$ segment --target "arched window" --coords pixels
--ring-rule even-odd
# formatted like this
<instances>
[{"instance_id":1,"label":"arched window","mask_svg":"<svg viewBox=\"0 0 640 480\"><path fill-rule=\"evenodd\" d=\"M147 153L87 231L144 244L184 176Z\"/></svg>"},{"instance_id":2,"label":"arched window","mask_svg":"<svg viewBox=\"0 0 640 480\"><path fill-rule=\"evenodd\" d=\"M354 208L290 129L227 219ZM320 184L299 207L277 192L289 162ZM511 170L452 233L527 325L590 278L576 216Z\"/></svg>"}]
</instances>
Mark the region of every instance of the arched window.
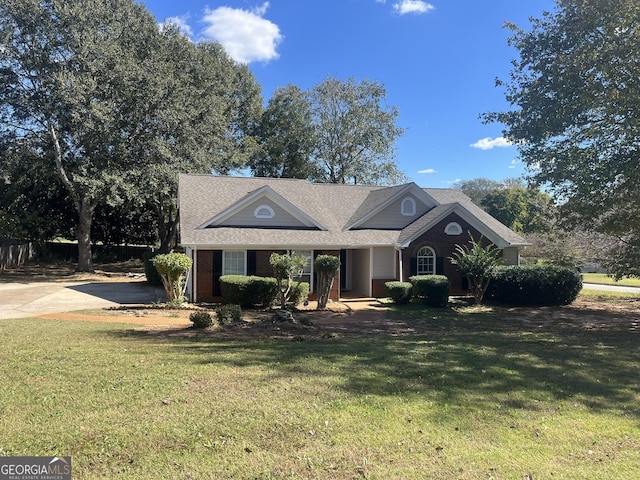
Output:
<instances>
[{"instance_id":1,"label":"arched window","mask_svg":"<svg viewBox=\"0 0 640 480\"><path fill-rule=\"evenodd\" d=\"M414 199L409 197L403 199L401 206L401 214L405 216L414 216L416 212L416 204Z\"/></svg>"},{"instance_id":2,"label":"arched window","mask_svg":"<svg viewBox=\"0 0 640 480\"><path fill-rule=\"evenodd\" d=\"M445 228L445 233L448 235L458 235L462 234L462 228L459 224L455 222L450 222Z\"/></svg>"},{"instance_id":3,"label":"arched window","mask_svg":"<svg viewBox=\"0 0 640 480\"><path fill-rule=\"evenodd\" d=\"M266 205L260 205L255 209L254 214L255 217L261 219L270 219L274 217L275 215L274 211L270 206Z\"/></svg>"},{"instance_id":4,"label":"arched window","mask_svg":"<svg viewBox=\"0 0 640 480\"><path fill-rule=\"evenodd\" d=\"M435 253L433 249L429 247L423 247L418 251L417 258L417 275L428 275L435 274L436 264L436 257Z\"/></svg>"}]
</instances>

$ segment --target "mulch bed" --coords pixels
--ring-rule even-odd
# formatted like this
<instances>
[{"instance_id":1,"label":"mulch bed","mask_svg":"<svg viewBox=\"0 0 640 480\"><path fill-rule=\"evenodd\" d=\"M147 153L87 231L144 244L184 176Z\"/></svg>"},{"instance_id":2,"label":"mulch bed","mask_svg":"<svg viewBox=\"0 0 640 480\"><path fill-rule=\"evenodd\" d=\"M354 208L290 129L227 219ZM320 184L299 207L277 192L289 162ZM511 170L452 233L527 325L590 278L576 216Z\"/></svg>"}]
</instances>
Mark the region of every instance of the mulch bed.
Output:
<instances>
[{"instance_id":1,"label":"mulch bed","mask_svg":"<svg viewBox=\"0 0 640 480\"><path fill-rule=\"evenodd\" d=\"M388 314L385 307L373 301L348 304L337 303L330 306L330 310L320 311L311 309L294 312L292 321L273 320L274 311L243 311L244 321L233 325L217 326L202 330L192 328L189 316L193 310L187 309L169 309L137 307L81 313L76 312L51 314L40 317L61 320L124 323L131 324L134 331L151 335L165 336L206 337L225 339L256 339L265 338L294 340L334 338L339 337L401 336L427 333L442 329L442 325L435 322L398 318ZM485 307L505 318L505 325L520 325L524 331L556 328L586 330L622 330L632 332L640 332L640 299L626 299L610 303L582 297L569 306L531 308ZM429 311L438 316L438 309Z\"/></svg>"}]
</instances>

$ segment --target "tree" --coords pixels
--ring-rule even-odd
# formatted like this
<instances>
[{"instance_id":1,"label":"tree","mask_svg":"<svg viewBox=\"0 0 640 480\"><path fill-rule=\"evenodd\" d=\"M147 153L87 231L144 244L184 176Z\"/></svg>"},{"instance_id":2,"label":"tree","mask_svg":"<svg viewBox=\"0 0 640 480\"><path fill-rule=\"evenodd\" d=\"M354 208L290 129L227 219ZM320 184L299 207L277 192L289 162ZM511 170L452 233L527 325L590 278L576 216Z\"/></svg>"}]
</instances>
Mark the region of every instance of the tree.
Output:
<instances>
[{"instance_id":1,"label":"tree","mask_svg":"<svg viewBox=\"0 0 640 480\"><path fill-rule=\"evenodd\" d=\"M381 84L368 80L357 83L353 78L343 81L333 78L328 78L308 92L312 118L316 134L315 147L312 157L320 173L318 180L330 183L376 184L398 183L405 179L393 159L395 155L395 141L402 135L403 130L395 125L399 111L394 107L386 107L383 103L386 98L386 91Z\"/></svg>"},{"instance_id":2,"label":"tree","mask_svg":"<svg viewBox=\"0 0 640 480\"><path fill-rule=\"evenodd\" d=\"M477 205L481 206L484 199L487 195L496 191L512 187L520 187L524 186L523 181L518 178L505 179L503 182L485 178L477 178L471 180L459 181L454 184L453 188L461 190L466 195Z\"/></svg>"},{"instance_id":3,"label":"tree","mask_svg":"<svg viewBox=\"0 0 640 480\"><path fill-rule=\"evenodd\" d=\"M282 309L286 308L287 303L293 292L295 278L299 279L302 275L307 262L305 258L299 255L289 252L285 254L272 253L269 260L274 272L274 276L278 284L278 289L280 304Z\"/></svg>"},{"instance_id":4,"label":"tree","mask_svg":"<svg viewBox=\"0 0 640 480\"><path fill-rule=\"evenodd\" d=\"M470 288L474 296L476 305L481 305L485 293L491 280L491 276L497 266L500 249L492 245L483 246L483 238L476 240L469 234L470 238L469 245L456 245L454 253L450 260L452 264L458 265L463 275L468 279Z\"/></svg>"},{"instance_id":5,"label":"tree","mask_svg":"<svg viewBox=\"0 0 640 480\"><path fill-rule=\"evenodd\" d=\"M335 276L338 274L340 267L340 261L339 257L328 255L318 255L314 261L314 270L317 274L318 278L318 285L317 289L318 293L318 309L326 309Z\"/></svg>"},{"instance_id":6,"label":"tree","mask_svg":"<svg viewBox=\"0 0 640 480\"><path fill-rule=\"evenodd\" d=\"M145 79L146 88L137 96L136 118L131 122L136 128L136 141L130 154L138 161L136 177L146 179L132 185L128 191L131 204L142 204L153 213L158 228L159 252L168 252L176 242L179 219L177 203L177 178L179 173L193 173L208 174L213 171L225 174L246 164L255 149L253 140L247 132L253 129L262 108L260 89L247 67L234 62L217 43L205 42L194 44L181 34L175 26L168 24L161 27L160 48L151 50L147 60L150 66Z\"/></svg>"},{"instance_id":7,"label":"tree","mask_svg":"<svg viewBox=\"0 0 640 480\"><path fill-rule=\"evenodd\" d=\"M561 210L566 224L617 236L620 241L613 265L616 274L640 276L640 262L635 254L640 248L640 211L637 207L637 192L640 185L640 171L637 167L640 148L640 68L636 53L640 50L640 4L635 0L558 0L555 11L533 20L530 32L520 29L514 25L506 25L513 31L509 43L519 51L519 59L514 61L509 81L497 83L506 87L506 98L513 108L505 112L494 112L483 115L486 122L502 122L505 126L504 135L518 147L521 158L531 170L533 180L540 185L546 185L562 205Z\"/></svg>"},{"instance_id":8,"label":"tree","mask_svg":"<svg viewBox=\"0 0 640 480\"><path fill-rule=\"evenodd\" d=\"M42 247L43 242L57 236L68 237L74 229L73 219L74 209L63 186L53 171L45 166L46 162L38 156L34 155L21 145L15 145L16 149L8 149L0 152L0 237L5 236L29 240Z\"/></svg>"},{"instance_id":9,"label":"tree","mask_svg":"<svg viewBox=\"0 0 640 480\"><path fill-rule=\"evenodd\" d=\"M91 3L91 9L83 0L68 0L64 2L38 2L31 0L0 0L0 33L3 38L0 56L0 128L4 137L28 143L32 151L52 160L53 167L72 201L78 216L77 234L79 254L78 271L91 271L91 224L94 210L99 202L115 205L120 202L133 159L126 154L134 133L126 129L128 117L135 111L135 102L131 102L139 88L139 79L144 77L149 48L154 44L158 31L155 20L144 8L130 0Z\"/></svg>"},{"instance_id":10,"label":"tree","mask_svg":"<svg viewBox=\"0 0 640 480\"><path fill-rule=\"evenodd\" d=\"M188 274L192 266L192 259L181 253L170 253L168 254L161 254L154 257L152 261L161 277L167 298L168 303L174 305L179 305L185 302L185 293L187 284Z\"/></svg>"},{"instance_id":11,"label":"tree","mask_svg":"<svg viewBox=\"0 0 640 480\"><path fill-rule=\"evenodd\" d=\"M533 187L526 187L522 179L517 178L507 179L503 181L497 181L484 178L475 179L456 183L453 187L463 191L477 205L481 207L488 213L513 230L522 234L546 232L551 229L555 214L555 207L551 196Z\"/></svg>"},{"instance_id":12,"label":"tree","mask_svg":"<svg viewBox=\"0 0 640 480\"><path fill-rule=\"evenodd\" d=\"M314 128L312 122L310 105L303 91L295 85L290 85L276 90L262 115L257 131L258 142L261 148L254 158L249 163L253 175L267 177L310 179L316 177L316 169L310 159L314 148Z\"/></svg>"},{"instance_id":13,"label":"tree","mask_svg":"<svg viewBox=\"0 0 640 480\"><path fill-rule=\"evenodd\" d=\"M132 205L151 209L155 213L161 250L166 252L175 241L178 223L176 197L178 173L226 173L245 164L256 146L249 134L262 108L259 88L247 68L232 61L218 43L193 44L169 24L159 29L155 19L145 8L131 0L96 3L89 9L86 1L38 2L31 0L0 0L0 33L4 36L0 55L0 135L10 143L25 143L33 154L48 160L76 209L78 220L76 231L79 253L78 271L91 271L91 230L96 209Z\"/></svg>"},{"instance_id":14,"label":"tree","mask_svg":"<svg viewBox=\"0 0 640 480\"><path fill-rule=\"evenodd\" d=\"M497 190L487 193L484 197L480 205L485 211L517 233L525 234L537 232L545 232L551 229L554 213L554 207L550 196L536 189L528 189L521 186L516 186Z\"/></svg>"}]
</instances>

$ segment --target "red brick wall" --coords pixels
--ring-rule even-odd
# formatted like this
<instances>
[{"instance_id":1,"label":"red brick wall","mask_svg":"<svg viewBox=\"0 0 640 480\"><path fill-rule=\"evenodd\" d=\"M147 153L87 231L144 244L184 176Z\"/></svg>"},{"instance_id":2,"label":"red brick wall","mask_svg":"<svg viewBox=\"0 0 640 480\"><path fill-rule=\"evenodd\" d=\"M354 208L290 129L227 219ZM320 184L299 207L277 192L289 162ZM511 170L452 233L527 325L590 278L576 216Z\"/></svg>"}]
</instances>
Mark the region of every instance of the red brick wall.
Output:
<instances>
[{"instance_id":1,"label":"red brick wall","mask_svg":"<svg viewBox=\"0 0 640 480\"><path fill-rule=\"evenodd\" d=\"M387 297L387 294L385 284L390 281L394 281L397 279L372 279L372 296L378 298Z\"/></svg>"},{"instance_id":2,"label":"red brick wall","mask_svg":"<svg viewBox=\"0 0 640 480\"><path fill-rule=\"evenodd\" d=\"M196 298L198 302L210 302L214 301L213 292L213 251L196 251L196 269L197 273L196 290Z\"/></svg>"},{"instance_id":3,"label":"red brick wall","mask_svg":"<svg viewBox=\"0 0 640 480\"><path fill-rule=\"evenodd\" d=\"M451 294L455 295L468 294L469 290L463 290L463 278L458 268L450 262L449 258L454 254L456 244L463 245L467 245L470 239L469 231L476 240L482 235L478 231L456 214L451 214L420 237L413 241L410 246L403 251L403 279L407 282L410 275L411 269L411 258L416 257L417 253L421 248L426 246L432 248L438 258L443 258L443 265L444 269L443 274L449 278L451 286ZM460 235L446 235L445 228L450 222L456 222L461 226L463 233ZM491 243L485 240L485 244Z\"/></svg>"},{"instance_id":4,"label":"red brick wall","mask_svg":"<svg viewBox=\"0 0 640 480\"><path fill-rule=\"evenodd\" d=\"M221 297L217 297L213 295L213 251L198 250L197 253L197 277L196 289L198 302L214 302L221 301ZM287 252L284 250L258 250L256 253L256 275L261 276L273 276L273 271L269 261L270 255L274 252L281 254ZM330 299L334 301L338 301L340 297L340 277L339 273L335 277L330 295ZM339 250L328 250L319 252L325 254L339 256ZM315 294L309 298L317 298Z\"/></svg>"}]
</instances>

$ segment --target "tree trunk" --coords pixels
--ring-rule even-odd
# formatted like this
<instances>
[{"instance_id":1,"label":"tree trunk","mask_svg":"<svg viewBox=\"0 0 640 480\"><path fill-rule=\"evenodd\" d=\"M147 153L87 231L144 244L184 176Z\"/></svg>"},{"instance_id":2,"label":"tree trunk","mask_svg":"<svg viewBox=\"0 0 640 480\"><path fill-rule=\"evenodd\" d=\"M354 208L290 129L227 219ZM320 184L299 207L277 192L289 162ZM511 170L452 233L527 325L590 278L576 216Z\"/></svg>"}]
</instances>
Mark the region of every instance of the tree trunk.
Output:
<instances>
[{"instance_id":1,"label":"tree trunk","mask_svg":"<svg viewBox=\"0 0 640 480\"><path fill-rule=\"evenodd\" d=\"M161 221L159 225L159 238L160 242L159 253L164 254L169 253L171 249L175 246L176 242L177 233L178 225L178 218L174 218L167 223Z\"/></svg>"},{"instance_id":2,"label":"tree trunk","mask_svg":"<svg viewBox=\"0 0 640 480\"><path fill-rule=\"evenodd\" d=\"M79 272L93 272L91 238L91 227L95 208L95 204L85 199L82 199L78 210L79 218L77 231L78 251L78 263L76 271Z\"/></svg>"},{"instance_id":3,"label":"tree trunk","mask_svg":"<svg viewBox=\"0 0 640 480\"><path fill-rule=\"evenodd\" d=\"M162 202L156 210L158 222L158 236L160 244L158 253L163 254L169 253L176 243L179 220L179 215L174 209L171 203L167 209Z\"/></svg>"}]
</instances>

